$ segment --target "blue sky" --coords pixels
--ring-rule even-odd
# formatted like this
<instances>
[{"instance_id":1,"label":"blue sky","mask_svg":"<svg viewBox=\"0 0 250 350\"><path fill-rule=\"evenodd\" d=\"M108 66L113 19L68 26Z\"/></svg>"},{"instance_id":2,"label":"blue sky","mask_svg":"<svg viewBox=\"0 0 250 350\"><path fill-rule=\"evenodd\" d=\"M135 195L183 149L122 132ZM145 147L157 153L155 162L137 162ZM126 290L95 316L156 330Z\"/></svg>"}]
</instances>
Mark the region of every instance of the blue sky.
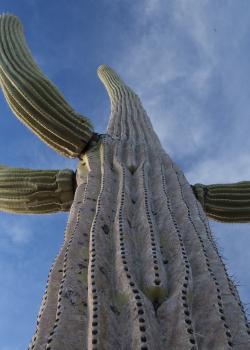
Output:
<instances>
[{"instance_id":1,"label":"blue sky","mask_svg":"<svg viewBox=\"0 0 250 350\"><path fill-rule=\"evenodd\" d=\"M96 75L96 69L102 62L112 66L139 95L166 150L184 171L190 183L224 183L250 179L250 66L249 62L250 44L250 1L216 0L211 1L199 0L135 0L131 1L103 0L98 1L62 0L58 1L38 0L1 0L0 12L12 12L21 18L29 46L37 62L50 79L57 85L69 103L79 112L91 118L97 131L105 132L110 109L107 95ZM0 213L0 350L22 350L26 348L34 331L38 309L40 304L50 266L62 242L68 214L26 216ZM76 168L76 162L59 156L40 141L13 116L1 93L0 98L1 127L0 132L0 162L7 165L41 169ZM250 224L231 225L211 222L212 228L230 273L239 286L240 295L244 303L250 303Z\"/></svg>"}]
</instances>

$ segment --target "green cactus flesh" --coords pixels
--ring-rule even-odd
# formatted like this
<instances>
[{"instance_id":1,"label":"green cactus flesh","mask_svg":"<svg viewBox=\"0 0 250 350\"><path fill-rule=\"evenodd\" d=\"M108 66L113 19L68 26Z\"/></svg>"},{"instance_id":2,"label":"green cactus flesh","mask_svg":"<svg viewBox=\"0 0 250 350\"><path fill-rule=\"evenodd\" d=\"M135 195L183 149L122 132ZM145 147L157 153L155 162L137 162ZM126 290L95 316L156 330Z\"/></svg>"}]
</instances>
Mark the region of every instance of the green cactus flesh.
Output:
<instances>
[{"instance_id":1,"label":"green cactus flesh","mask_svg":"<svg viewBox=\"0 0 250 350\"><path fill-rule=\"evenodd\" d=\"M250 222L250 182L246 181L241 182L228 184L217 184L209 185L195 184L193 188L195 195L202 205L207 215L212 219L223 222L240 223Z\"/></svg>"},{"instance_id":2,"label":"green cactus flesh","mask_svg":"<svg viewBox=\"0 0 250 350\"><path fill-rule=\"evenodd\" d=\"M68 211L72 203L74 195L74 173L70 170L35 170L16 168L0 167L0 209L4 211L15 213L35 214L44 213L50 213L60 211Z\"/></svg>"},{"instance_id":3,"label":"green cactus flesh","mask_svg":"<svg viewBox=\"0 0 250 350\"><path fill-rule=\"evenodd\" d=\"M72 158L79 156L91 138L93 134L91 123L86 117L82 117L71 108L53 84L44 75L34 61L26 44L22 29L22 26L18 18L12 15L1 15L0 20L0 81L3 92L10 107L17 117L39 137L47 144L62 155Z\"/></svg>"}]
</instances>

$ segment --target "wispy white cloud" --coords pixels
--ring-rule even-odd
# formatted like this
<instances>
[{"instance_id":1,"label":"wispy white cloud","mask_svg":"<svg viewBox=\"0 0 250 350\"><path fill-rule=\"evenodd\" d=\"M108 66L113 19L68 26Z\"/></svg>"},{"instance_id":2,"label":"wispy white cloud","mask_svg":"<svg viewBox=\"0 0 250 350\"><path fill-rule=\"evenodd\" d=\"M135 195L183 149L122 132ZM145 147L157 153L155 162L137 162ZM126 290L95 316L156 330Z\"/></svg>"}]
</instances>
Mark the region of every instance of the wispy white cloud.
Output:
<instances>
[{"instance_id":1,"label":"wispy white cloud","mask_svg":"<svg viewBox=\"0 0 250 350\"><path fill-rule=\"evenodd\" d=\"M4 240L6 240L11 244L17 245L29 243L32 236L32 231L31 226L27 220L19 218L19 220L12 218L11 220L9 216L5 221L2 213L0 223L1 238L0 242Z\"/></svg>"},{"instance_id":2,"label":"wispy white cloud","mask_svg":"<svg viewBox=\"0 0 250 350\"><path fill-rule=\"evenodd\" d=\"M170 1L163 6L160 1L145 1L135 1L132 6L133 18L132 28L135 34L134 40L127 40L124 44L124 51L114 58L117 70L126 76L126 80L138 93L166 150L180 162L189 162L185 166L190 181L236 181L240 176L249 177L250 173L249 169L248 152L250 148L250 140L248 136L248 118L250 87L244 78L244 69L248 70L244 57L240 57L240 51L245 52L247 44L244 40L248 26L247 16L243 15L237 32L232 23L234 18L239 19L240 10L237 6L217 4L206 1Z\"/></svg>"},{"instance_id":3,"label":"wispy white cloud","mask_svg":"<svg viewBox=\"0 0 250 350\"><path fill-rule=\"evenodd\" d=\"M196 183L198 182L206 184L219 183L226 183L244 181L249 181L250 177L250 158L248 152L234 157L230 154L226 156L222 157L209 158L199 162L193 165L189 172L185 173L187 177L191 183Z\"/></svg>"},{"instance_id":4,"label":"wispy white cloud","mask_svg":"<svg viewBox=\"0 0 250 350\"><path fill-rule=\"evenodd\" d=\"M208 22L204 5L197 4L193 7L190 3L180 1L170 2L164 8L159 1L151 2L146 1L142 3L135 2L133 6L134 17L136 24L138 40L126 43L126 53L118 61L118 69L125 72L129 82L139 94L163 143L172 154L186 155L197 152L198 147L203 148L210 130L209 120L204 117L203 102L211 88L211 79L216 59L212 42L209 38ZM181 134L181 139L176 136Z\"/></svg>"}]
</instances>

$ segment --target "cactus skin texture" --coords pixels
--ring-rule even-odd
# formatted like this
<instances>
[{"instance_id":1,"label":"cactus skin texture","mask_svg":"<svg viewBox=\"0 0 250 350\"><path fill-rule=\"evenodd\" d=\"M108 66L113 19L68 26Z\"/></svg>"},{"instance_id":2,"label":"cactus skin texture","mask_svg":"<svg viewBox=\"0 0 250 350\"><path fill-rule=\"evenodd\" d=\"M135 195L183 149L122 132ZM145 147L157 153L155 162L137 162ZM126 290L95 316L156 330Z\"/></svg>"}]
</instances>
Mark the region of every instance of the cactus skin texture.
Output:
<instances>
[{"instance_id":1,"label":"cactus skin texture","mask_svg":"<svg viewBox=\"0 0 250 350\"><path fill-rule=\"evenodd\" d=\"M82 117L71 108L56 88L45 76L34 61L26 44L21 24L17 17L8 14L0 16L0 81L3 92L10 107L16 116L41 139L52 148L59 153L65 156L72 158L78 157L86 146L90 141L93 134L93 130L90 122L87 117Z\"/></svg>"},{"instance_id":2,"label":"cactus skin texture","mask_svg":"<svg viewBox=\"0 0 250 350\"><path fill-rule=\"evenodd\" d=\"M1 166L0 169L0 210L13 213L32 214L36 214L51 213L59 211L69 211L71 205L74 197L74 172L68 169L62 170L35 170L19 168L12 168Z\"/></svg>"},{"instance_id":3,"label":"cactus skin texture","mask_svg":"<svg viewBox=\"0 0 250 350\"><path fill-rule=\"evenodd\" d=\"M246 181L241 182L228 184L216 184L208 185L196 184L192 186L195 194L197 198L200 202L208 217L215 220L222 222L229 223L245 223L250 222L250 182Z\"/></svg>"},{"instance_id":4,"label":"cactus skin texture","mask_svg":"<svg viewBox=\"0 0 250 350\"><path fill-rule=\"evenodd\" d=\"M122 349L141 350L169 349L184 350L250 350L250 332L248 322L236 288L227 273L212 237L206 215L183 174L163 150L137 95L125 85L116 73L109 66L101 65L97 72L105 86L111 99L111 114L107 134L102 136L98 144L86 152L77 169L77 186L74 200L71 207L63 245L50 271L48 282L39 314L37 328L30 345L29 350L104 350Z\"/></svg>"},{"instance_id":5,"label":"cactus skin texture","mask_svg":"<svg viewBox=\"0 0 250 350\"><path fill-rule=\"evenodd\" d=\"M138 97L110 67L103 65L98 68L98 74L108 92L111 102L111 113L106 136L102 135L97 142L86 143L91 135L88 122L84 120L81 124L49 82L41 75L25 47L18 20L12 16L3 16L0 21L1 41L0 47L1 63L0 77L4 93L12 108L42 138L58 151L69 156L78 155L80 159L76 175L77 185L62 246L50 270L47 284L38 317L36 330L28 350L166 350L250 350L250 331L248 322L236 288L228 274L214 242L206 215L200 202L207 205L203 187L197 187L198 201L184 175L165 152ZM70 180L60 182L60 173L45 171L46 177L30 170L0 168L0 181L9 210L13 201L24 209L33 199L39 204L27 209L42 208L44 195L49 209L59 202L58 189L62 187L63 201L70 202L72 198ZM49 88L52 99L48 102L45 86ZM69 133L75 122L78 126L74 132L76 137ZM77 142L83 136L83 144ZM17 191L20 201L14 196ZM79 151L85 145L84 153ZM67 120L66 116L68 112L71 117ZM28 67L32 74L27 73Z\"/></svg>"}]
</instances>

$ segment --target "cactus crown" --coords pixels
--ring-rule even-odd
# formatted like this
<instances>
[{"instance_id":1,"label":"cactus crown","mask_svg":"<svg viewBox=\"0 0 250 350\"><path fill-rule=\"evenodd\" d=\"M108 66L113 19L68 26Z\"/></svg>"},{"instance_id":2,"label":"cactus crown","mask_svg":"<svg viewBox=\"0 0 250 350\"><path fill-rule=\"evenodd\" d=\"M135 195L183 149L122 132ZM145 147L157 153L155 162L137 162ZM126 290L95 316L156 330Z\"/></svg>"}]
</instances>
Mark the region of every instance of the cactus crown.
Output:
<instances>
[{"instance_id":1,"label":"cactus crown","mask_svg":"<svg viewBox=\"0 0 250 350\"><path fill-rule=\"evenodd\" d=\"M119 76L113 69L106 65L100 65L97 70L97 73L99 77L103 83L106 88L110 98L111 102L112 106L113 105L119 101L124 93L127 94L133 95L135 97L136 95L131 88L128 87Z\"/></svg>"}]
</instances>

